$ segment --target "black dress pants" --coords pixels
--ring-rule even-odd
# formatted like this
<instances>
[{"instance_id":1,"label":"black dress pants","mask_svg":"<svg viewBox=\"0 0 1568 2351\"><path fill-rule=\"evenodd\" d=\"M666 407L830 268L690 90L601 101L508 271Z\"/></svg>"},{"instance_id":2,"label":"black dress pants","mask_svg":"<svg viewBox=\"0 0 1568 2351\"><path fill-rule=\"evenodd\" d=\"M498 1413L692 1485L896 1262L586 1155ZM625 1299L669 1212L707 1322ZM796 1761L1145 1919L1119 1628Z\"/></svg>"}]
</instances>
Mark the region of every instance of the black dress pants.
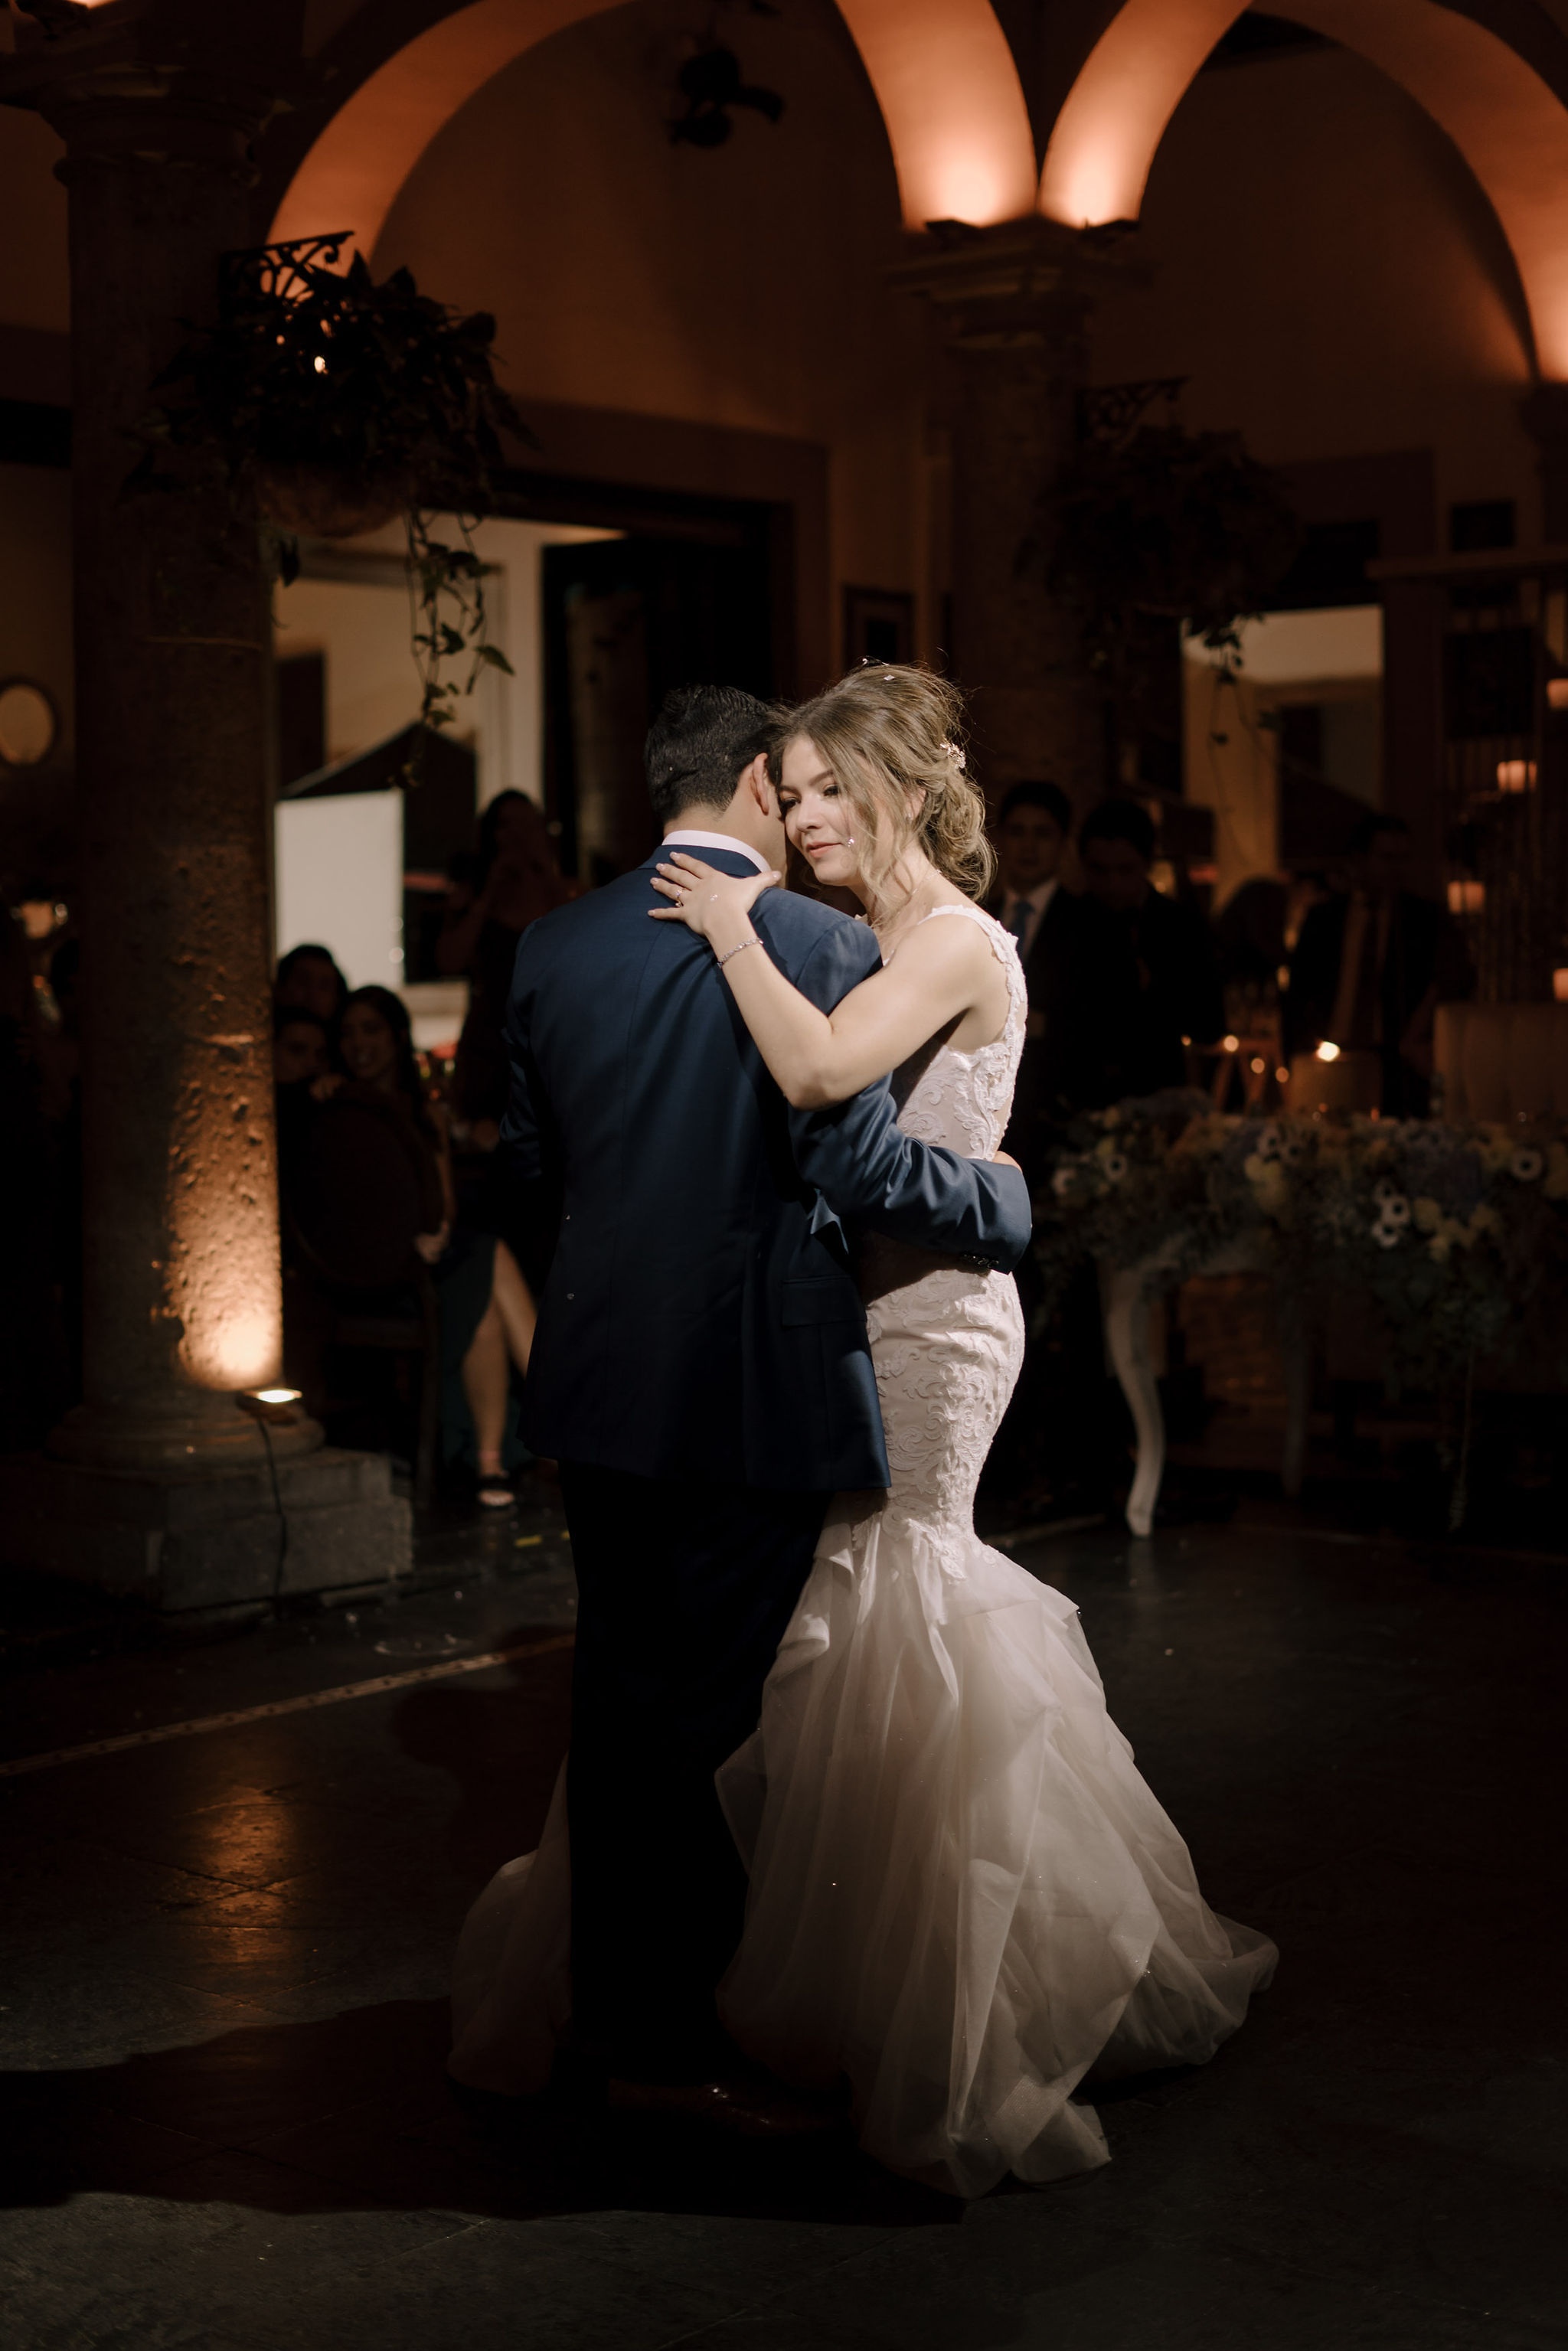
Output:
<instances>
[{"instance_id":1,"label":"black dress pants","mask_svg":"<svg viewBox=\"0 0 1568 2351\"><path fill-rule=\"evenodd\" d=\"M757 1727L763 1685L810 1567L830 1496L642 1478L601 1468L562 1462L561 1480L579 1590L568 1800L571 1854L573 2021L577 2042L619 2074L648 2079L701 2079L719 2046L713 1992L739 1941L747 1881L715 1792L714 1773Z\"/></svg>"}]
</instances>

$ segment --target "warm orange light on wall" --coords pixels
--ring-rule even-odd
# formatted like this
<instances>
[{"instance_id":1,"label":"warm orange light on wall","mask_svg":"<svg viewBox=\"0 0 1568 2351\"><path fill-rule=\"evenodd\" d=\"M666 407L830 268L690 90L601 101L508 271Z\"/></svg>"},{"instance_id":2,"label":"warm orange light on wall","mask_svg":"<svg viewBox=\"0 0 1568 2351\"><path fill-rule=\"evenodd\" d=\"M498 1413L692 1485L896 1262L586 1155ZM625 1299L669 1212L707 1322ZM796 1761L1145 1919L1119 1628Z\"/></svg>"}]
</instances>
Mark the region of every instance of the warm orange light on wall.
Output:
<instances>
[{"instance_id":1,"label":"warm orange light on wall","mask_svg":"<svg viewBox=\"0 0 1568 2351\"><path fill-rule=\"evenodd\" d=\"M985 225L1030 213L1035 198L1034 150L1028 112L1011 52L988 0L841 0L841 8L877 96L894 155L906 225L952 217ZM338 110L310 149L275 215L269 235L279 240L350 227L360 249L370 256L398 193L432 140L484 84L547 37L612 5L612 0L473 0L396 50Z\"/></svg>"},{"instance_id":2,"label":"warm orange light on wall","mask_svg":"<svg viewBox=\"0 0 1568 2351\"><path fill-rule=\"evenodd\" d=\"M1476 914L1483 911L1485 901L1485 886L1478 880L1458 879L1449 881L1447 887L1447 900L1449 912L1458 916Z\"/></svg>"},{"instance_id":3,"label":"warm orange light on wall","mask_svg":"<svg viewBox=\"0 0 1568 2351\"><path fill-rule=\"evenodd\" d=\"M1511 246L1529 302L1542 371L1548 379L1568 379L1568 109L1517 52L1472 17L1431 0L1292 0L1290 17L1365 57L1406 89L1451 137L1489 196ZM1153 159L1170 117L1217 39L1243 11L1227 0L1127 0L1092 48L1058 117L1043 167L1038 204L1045 214L1075 226L1137 216Z\"/></svg>"},{"instance_id":4,"label":"warm orange light on wall","mask_svg":"<svg viewBox=\"0 0 1568 2351\"><path fill-rule=\"evenodd\" d=\"M839 0L877 97L894 153L905 225L915 227L939 218L989 225L1031 213L1035 196L1034 148L1027 108L1011 52L988 0Z\"/></svg>"},{"instance_id":5,"label":"warm orange light on wall","mask_svg":"<svg viewBox=\"0 0 1568 2351\"><path fill-rule=\"evenodd\" d=\"M1141 207L1149 169L1172 113L1218 38L1241 12L1232 0L1127 0L1092 51L1057 118L1043 166L1038 201L1041 213L1073 227L1135 218Z\"/></svg>"},{"instance_id":6,"label":"warm orange light on wall","mask_svg":"<svg viewBox=\"0 0 1568 2351\"><path fill-rule=\"evenodd\" d=\"M200 1386L226 1391L258 1389L276 1376L281 1358L281 1318L258 1301L267 1286L277 1286L276 1260L270 1267L258 1259L252 1277L259 1286L256 1294L242 1298L227 1293L214 1298L209 1290L205 1301L208 1310L187 1326L180 1353L186 1372Z\"/></svg>"},{"instance_id":7,"label":"warm orange light on wall","mask_svg":"<svg viewBox=\"0 0 1568 2351\"><path fill-rule=\"evenodd\" d=\"M1496 769L1496 785L1499 791L1505 794L1525 793L1535 789L1537 776L1536 762L1522 758L1511 758L1498 762Z\"/></svg>"}]
</instances>

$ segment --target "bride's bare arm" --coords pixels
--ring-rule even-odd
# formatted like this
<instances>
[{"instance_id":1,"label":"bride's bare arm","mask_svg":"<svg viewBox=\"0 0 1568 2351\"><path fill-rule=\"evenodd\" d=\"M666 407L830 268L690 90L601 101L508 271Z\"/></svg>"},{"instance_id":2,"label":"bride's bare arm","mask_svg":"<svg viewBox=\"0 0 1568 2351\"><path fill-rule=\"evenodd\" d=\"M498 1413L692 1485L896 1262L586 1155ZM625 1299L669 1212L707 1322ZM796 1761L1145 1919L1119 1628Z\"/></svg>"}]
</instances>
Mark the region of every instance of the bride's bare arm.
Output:
<instances>
[{"instance_id":1,"label":"bride's bare arm","mask_svg":"<svg viewBox=\"0 0 1568 2351\"><path fill-rule=\"evenodd\" d=\"M731 878L680 852L673 852L661 889L679 902L655 911L653 919L682 920L712 944L747 1028L785 1098L797 1109L815 1109L849 1099L892 1071L973 1008L995 966L990 946L968 921L933 921L908 934L899 947L896 967L874 973L849 994L829 1016L820 1011L777 969L751 923L749 907L772 877Z\"/></svg>"}]
</instances>

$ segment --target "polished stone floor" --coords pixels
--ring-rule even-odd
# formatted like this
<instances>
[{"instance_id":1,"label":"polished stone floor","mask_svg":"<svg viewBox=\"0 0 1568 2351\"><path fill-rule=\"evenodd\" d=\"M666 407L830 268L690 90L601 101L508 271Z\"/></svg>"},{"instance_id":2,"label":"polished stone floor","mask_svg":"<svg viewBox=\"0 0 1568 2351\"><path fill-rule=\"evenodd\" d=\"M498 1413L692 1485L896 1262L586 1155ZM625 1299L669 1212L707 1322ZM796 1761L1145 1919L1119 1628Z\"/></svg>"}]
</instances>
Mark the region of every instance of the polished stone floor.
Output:
<instances>
[{"instance_id":1,"label":"polished stone floor","mask_svg":"<svg viewBox=\"0 0 1568 2351\"><path fill-rule=\"evenodd\" d=\"M1568 2339L1563 2252L1568 2058L1562 2024L1563 1572L1552 1564L1236 1520L1132 1541L1109 1527L1017 1541L1019 1560L1080 1602L1115 1714L1193 1846L1209 1898L1279 1939L1281 1973L1242 2035L1206 2070L1126 2085L1101 2105L1115 2161L1072 2183L960 2205L884 2177L836 2140L764 2148L640 2121L596 2130L553 2111L481 2129L443 2085L444 1968L463 1909L492 1867L533 1841L566 1733L572 1583L558 1521L539 1506L516 1529L445 1536L426 1559L456 1582L313 1617L175 1640L80 1614L74 1635L27 1594L6 1685L0 1756L16 1759L222 1714L246 1719L0 1777L3 1913L0 2331L8 2351L956 2351L1021 2345L1056 2351L1543 2351ZM390 1676L394 1686L310 1707L287 1702ZM500 1665L408 1678L504 1649Z\"/></svg>"}]
</instances>

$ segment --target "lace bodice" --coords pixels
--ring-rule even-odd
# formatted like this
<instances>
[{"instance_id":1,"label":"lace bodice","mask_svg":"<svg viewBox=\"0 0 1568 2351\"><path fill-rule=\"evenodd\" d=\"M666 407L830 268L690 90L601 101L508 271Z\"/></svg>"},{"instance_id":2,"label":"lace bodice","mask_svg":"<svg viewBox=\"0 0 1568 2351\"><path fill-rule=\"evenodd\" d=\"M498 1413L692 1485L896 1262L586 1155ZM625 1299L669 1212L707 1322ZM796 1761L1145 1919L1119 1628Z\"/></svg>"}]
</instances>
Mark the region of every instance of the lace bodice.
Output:
<instances>
[{"instance_id":1,"label":"lace bodice","mask_svg":"<svg viewBox=\"0 0 1568 2351\"><path fill-rule=\"evenodd\" d=\"M892 1479L889 1507L951 1534L969 1534L978 1475L1021 1363L1023 1322L1012 1277L939 1257L874 1234L865 1243L861 1276ZM941 906L925 920L953 914L981 925L1007 977L1010 1008L1001 1037L967 1053L934 1042L914 1056L892 1076L899 1124L911 1137L973 1157L991 1157L1006 1131L1025 1032L1028 996L1015 941L997 922L975 906Z\"/></svg>"},{"instance_id":2,"label":"lace bodice","mask_svg":"<svg viewBox=\"0 0 1568 2351\"><path fill-rule=\"evenodd\" d=\"M940 905L922 922L950 916L971 920L984 930L1007 979L1010 1009L1002 1035L992 1043L964 1053L933 1040L894 1072L891 1081L902 1129L916 1140L950 1148L970 1157L988 1157L998 1149L1007 1126L1025 1036L1028 994L1015 939L1003 926L976 905Z\"/></svg>"}]
</instances>

